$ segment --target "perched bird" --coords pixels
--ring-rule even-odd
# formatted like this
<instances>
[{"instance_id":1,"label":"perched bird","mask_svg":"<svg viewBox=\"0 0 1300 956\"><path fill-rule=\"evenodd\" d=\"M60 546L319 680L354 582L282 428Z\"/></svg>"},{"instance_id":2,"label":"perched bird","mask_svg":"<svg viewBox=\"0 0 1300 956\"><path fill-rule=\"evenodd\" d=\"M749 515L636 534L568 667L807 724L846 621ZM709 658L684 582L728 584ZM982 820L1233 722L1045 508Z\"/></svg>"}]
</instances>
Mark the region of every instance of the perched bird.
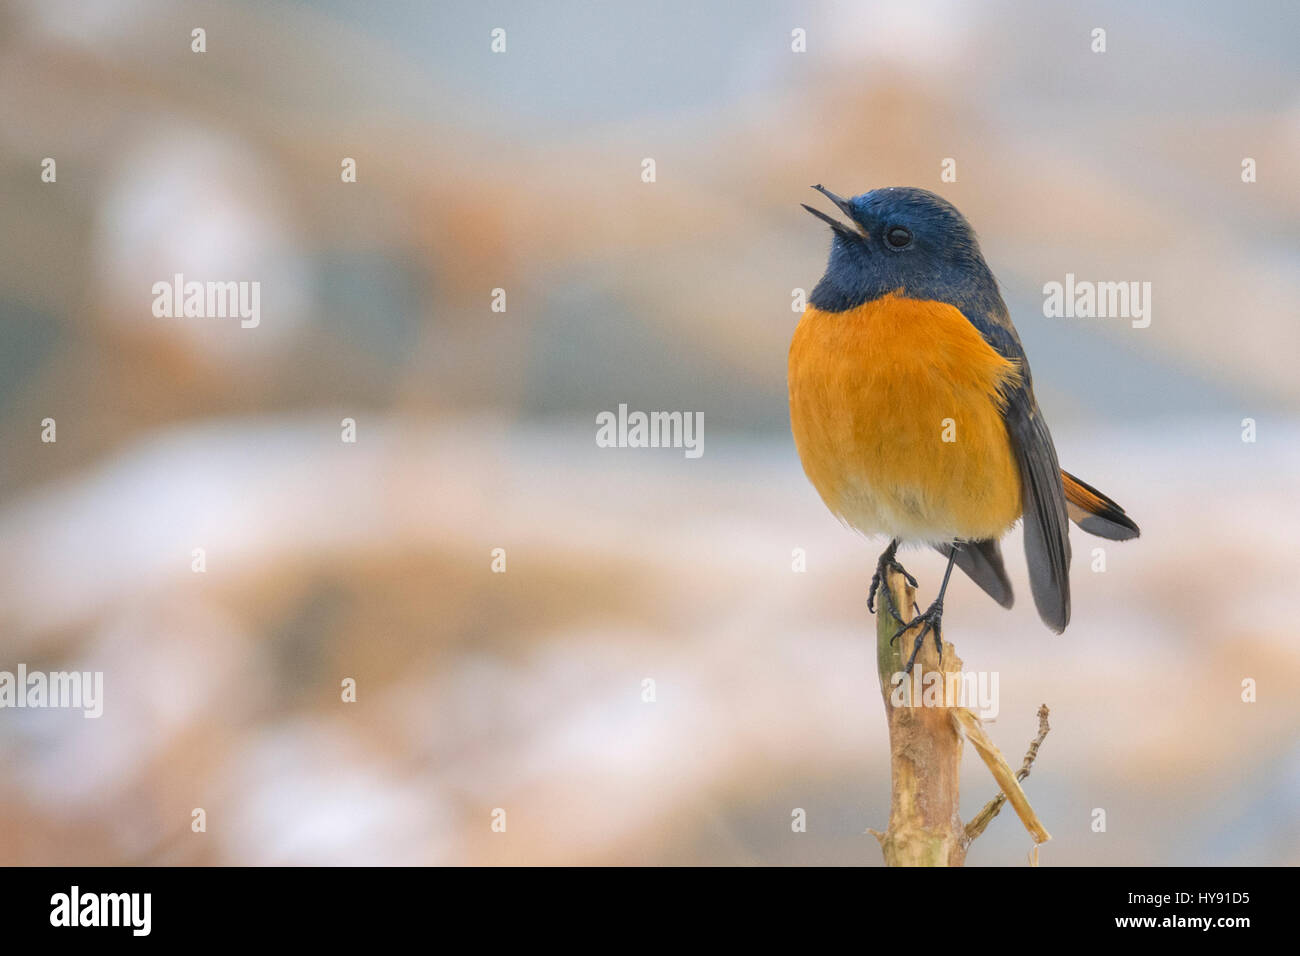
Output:
<instances>
[{"instance_id":1,"label":"perched bird","mask_svg":"<svg viewBox=\"0 0 1300 956\"><path fill-rule=\"evenodd\" d=\"M940 652L943 599L954 563L1004 608L1014 601L998 542L1021 517L1032 593L1042 621L1059 634L1070 620L1068 519L1094 535L1118 541L1139 536L1139 528L1112 499L1060 469L1050 433L1035 399L1026 355L970 224L950 202L921 188L880 188L847 200L817 185L848 221L803 206L833 230L829 262L795 331L789 354L788 379L792 432L806 474L831 512L866 535L884 534L892 540L879 560L867 603L873 612L876 590L889 568L909 576L895 558L900 542L928 544L949 558L937 600L925 612L904 625L886 586L886 602L900 625L894 639L911 627L920 627L907 668L909 673L927 633L932 631Z\"/></svg>"}]
</instances>

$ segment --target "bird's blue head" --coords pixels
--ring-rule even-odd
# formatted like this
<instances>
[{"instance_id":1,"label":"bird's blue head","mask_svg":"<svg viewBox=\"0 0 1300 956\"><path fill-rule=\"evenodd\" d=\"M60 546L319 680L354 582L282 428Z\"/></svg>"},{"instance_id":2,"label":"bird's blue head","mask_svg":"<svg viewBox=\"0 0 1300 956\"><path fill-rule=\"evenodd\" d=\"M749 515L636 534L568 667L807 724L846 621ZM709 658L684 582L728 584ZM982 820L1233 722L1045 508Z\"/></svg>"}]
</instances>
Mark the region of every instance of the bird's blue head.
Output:
<instances>
[{"instance_id":1,"label":"bird's blue head","mask_svg":"<svg viewBox=\"0 0 1300 956\"><path fill-rule=\"evenodd\" d=\"M847 223L804 204L804 208L830 225L834 235L827 271L809 299L813 307L839 313L893 292L909 298L949 302L968 314L972 308L989 315L1004 310L995 280L982 257L975 233L963 215L948 200L926 190L910 187L886 187L845 200L819 185L813 187L829 199L848 219Z\"/></svg>"}]
</instances>

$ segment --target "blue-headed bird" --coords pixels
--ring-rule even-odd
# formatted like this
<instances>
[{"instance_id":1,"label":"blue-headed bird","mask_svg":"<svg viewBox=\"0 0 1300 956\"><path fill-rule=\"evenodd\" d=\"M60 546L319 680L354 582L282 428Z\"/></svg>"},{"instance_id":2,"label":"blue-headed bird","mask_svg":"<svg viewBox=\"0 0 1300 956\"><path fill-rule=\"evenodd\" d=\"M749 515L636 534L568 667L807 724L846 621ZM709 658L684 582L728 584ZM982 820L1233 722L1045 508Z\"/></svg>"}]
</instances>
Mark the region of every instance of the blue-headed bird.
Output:
<instances>
[{"instance_id":1,"label":"blue-headed bird","mask_svg":"<svg viewBox=\"0 0 1300 956\"><path fill-rule=\"evenodd\" d=\"M1114 541L1138 537L1139 528L1112 499L1060 469L1052 437L1036 401L1025 353L971 225L952 204L928 190L906 187L880 188L846 200L819 185L815 187L848 219L844 221L805 204L806 210L829 225L833 233L828 268L810 297L790 346L788 378L792 433L806 474L831 512L861 533L891 539L878 563L867 602L870 609L887 570L895 569L916 583L896 559L901 542L933 546L949 559L938 597L926 611L904 625L886 586L885 601L900 626L893 637L918 627L907 671L930 631L942 656L941 625L944 595L955 563L1004 608L1013 605L1013 594L998 542L1022 518L1031 589L1040 618L1055 632L1063 631L1070 619L1068 521L1088 532Z\"/></svg>"}]
</instances>

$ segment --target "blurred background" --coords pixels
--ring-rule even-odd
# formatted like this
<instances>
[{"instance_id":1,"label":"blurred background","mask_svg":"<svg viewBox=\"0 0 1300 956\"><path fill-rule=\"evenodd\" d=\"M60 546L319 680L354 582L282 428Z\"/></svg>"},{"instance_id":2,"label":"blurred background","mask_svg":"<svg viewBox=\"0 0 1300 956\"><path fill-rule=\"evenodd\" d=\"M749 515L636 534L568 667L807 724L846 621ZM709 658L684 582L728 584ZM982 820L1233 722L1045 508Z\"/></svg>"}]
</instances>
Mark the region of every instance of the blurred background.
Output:
<instances>
[{"instance_id":1,"label":"blurred background","mask_svg":"<svg viewBox=\"0 0 1300 956\"><path fill-rule=\"evenodd\" d=\"M960 575L950 592L944 629L969 668L1000 673L1000 713L990 732L1017 765L1046 701L1053 725L1026 788L1051 833L1042 864L1300 864L1300 653L1295 640L1300 439L1300 46L1295 4L779 3L364 3L5 0L0 23L0 669L103 671L105 712L0 709L0 864L880 864L873 828L888 820L888 752L865 592L880 545L840 528L803 477L789 433L784 379L795 289L811 290L825 264L829 233L799 208L818 181L845 195L884 185L918 185L947 195L973 221L1022 335L1064 466L1118 499L1143 527L1139 542L1115 545L1074 533L1074 623L1053 637L1032 611L1018 531L1004 546L1020 603L1004 613ZM261 282L261 322L153 316L151 286L180 272L188 278ZM704 413L704 451L597 448L596 414L619 407ZM1044 318L1042 285L1077 278L1152 283L1152 321ZM971 849L970 865L1026 865L1029 837L1006 811ZM996 788L967 747L962 815L972 817ZM928 603L943 568L936 553L904 555ZM343 157L356 159L356 183L340 181Z\"/></svg>"}]
</instances>

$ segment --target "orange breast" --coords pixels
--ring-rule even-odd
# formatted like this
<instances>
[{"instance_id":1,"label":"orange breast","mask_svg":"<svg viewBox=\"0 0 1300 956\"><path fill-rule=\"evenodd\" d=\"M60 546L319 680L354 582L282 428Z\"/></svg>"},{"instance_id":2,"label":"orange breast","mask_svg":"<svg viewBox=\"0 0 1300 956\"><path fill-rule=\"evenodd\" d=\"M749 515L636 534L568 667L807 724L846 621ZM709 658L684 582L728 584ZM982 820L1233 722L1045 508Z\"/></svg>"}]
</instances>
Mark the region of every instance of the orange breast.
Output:
<instances>
[{"instance_id":1,"label":"orange breast","mask_svg":"<svg viewBox=\"0 0 1300 956\"><path fill-rule=\"evenodd\" d=\"M862 532L929 542L1000 537L1022 513L1019 476L1002 416L999 388L1019 375L1016 365L995 351L955 306L890 295L839 314L808 307L796 330L790 351L788 382L793 436L806 474L832 512Z\"/></svg>"}]
</instances>

